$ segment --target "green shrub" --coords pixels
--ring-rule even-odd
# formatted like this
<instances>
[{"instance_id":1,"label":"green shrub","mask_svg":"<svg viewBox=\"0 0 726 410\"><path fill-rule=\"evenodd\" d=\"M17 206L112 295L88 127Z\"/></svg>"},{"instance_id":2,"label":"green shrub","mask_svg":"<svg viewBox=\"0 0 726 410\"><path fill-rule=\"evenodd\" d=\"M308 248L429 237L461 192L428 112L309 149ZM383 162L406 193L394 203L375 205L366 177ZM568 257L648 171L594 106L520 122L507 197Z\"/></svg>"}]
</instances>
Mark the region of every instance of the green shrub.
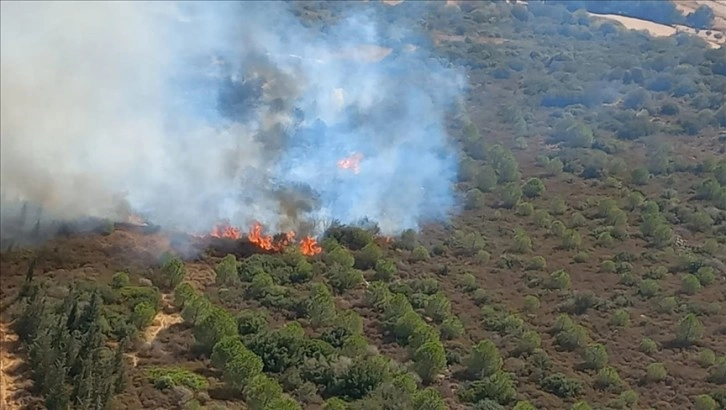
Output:
<instances>
[{"instance_id":1,"label":"green shrub","mask_svg":"<svg viewBox=\"0 0 726 410\"><path fill-rule=\"evenodd\" d=\"M532 354L536 350L540 348L541 344L541 338L539 334L535 331L527 330L520 335L514 352L518 355L525 354Z\"/></svg>"},{"instance_id":2,"label":"green shrub","mask_svg":"<svg viewBox=\"0 0 726 410\"><path fill-rule=\"evenodd\" d=\"M620 377L616 369L609 367L605 367L599 370L595 378L594 386L599 389L618 393L623 390L624 383Z\"/></svg>"},{"instance_id":3,"label":"green shrub","mask_svg":"<svg viewBox=\"0 0 726 410\"><path fill-rule=\"evenodd\" d=\"M522 202L517 205L517 207L515 213L519 216L531 216L534 212L534 208L532 204L528 202Z\"/></svg>"},{"instance_id":4,"label":"green shrub","mask_svg":"<svg viewBox=\"0 0 726 410\"><path fill-rule=\"evenodd\" d=\"M364 278L362 272L356 269L339 265L332 265L326 273L330 285L336 293L341 294L350 289L352 289L364 282Z\"/></svg>"},{"instance_id":5,"label":"green shrub","mask_svg":"<svg viewBox=\"0 0 726 410\"><path fill-rule=\"evenodd\" d=\"M682 277L681 283L681 291L688 295L693 295L698 292L701 288L701 284L699 280L695 275L691 274L687 274Z\"/></svg>"},{"instance_id":6,"label":"green shrub","mask_svg":"<svg viewBox=\"0 0 726 410\"><path fill-rule=\"evenodd\" d=\"M554 271L550 276L549 287L552 289L565 290L570 288L571 284L571 280L570 276L566 271L562 270Z\"/></svg>"},{"instance_id":7,"label":"green shrub","mask_svg":"<svg viewBox=\"0 0 726 410\"><path fill-rule=\"evenodd\" d=\"M417 348L413 354L414 366L413 364L414 369L424 382L428 383L436 379L436 378L446 367L446 358L445 349L439 340L422 343L422 345Z\"/></svg>"},{"instance_id":8,"label":"green shrub","mask_svg":"<svg viewBox=\"0 0 726 410\"><path fill-rule=\"evenodd\" d=\"M229 336L236 336L238 333L238 327L237 322L233 316L226 310L216 306L212 306L208 311L206 317L199 321L193 329L193 333L198 345L207 351L211 351L216 343L222 339Z\"/></svg>"},{"instance_id":9,"label":"green shrub","mask_svg":"<svg viewBox=\"0 0 726 410\"><path fill-rule=\"evenodd\" d=\"M443 399L437 390L432 387L428 387L424 389L416 392L413 397L413 406L412 410L446 410L447 406Z\"/></svg>"},{"instance_id":10,"label":"green shrub","mask_svg":"<svg viewBox=\"0 0 726 410\"><path fill-rule=\"evenodd\" d=\"M539 310L541 305L539 300L536 296L532 295L527 295L524 299L524 304L523 308L524 312L530 313L534 313L538 311Z\"/></svg>"},{"instance_id":11,"label":"green shrub","mask_svg":"<svg viewBox=\"0 0 726 410\"><path fill-rule=\"evenodd\" d=\"M514 244L512 250L518 253L526 253L531 251L532 245L532 241L523 229L519 228L515 231L514 240Z\"/></svg>"},{"instance_id":12,"label":"green shrub","mask_svg":"<svg viewBox=\"0 0 726 410\"><path fill-rule=\"evenodd\" d=\"M708 368L716 363L716 355L712 350L708 349L704 349L698 354L697 362L700 366L704 368Z\"/></svg>"},{"instance_id":13,"label":"green shrub","mask_svg":"<svg viewBox=\"0 0 726 410\"><path fill-rule=\"evenodd\" d=\"M443 292L438 292L427 299L429 300L426 302L425 311L426 315L432 318L438 323L440 323L451 314L451 303L447 297Z\"/></svg>"},{"instance_id":14,"label":"green shrub","mask_svg":"<svg viewBox=\"0 0 726 410\"><path fill-rule=\"evenodd\" d=\"M572 351L582 347L587 343L589 336L586 328L580 325L573 325L572 327L559 332L555 336L555 343L564 349Z\"/></svg>"},{"instance_id":15,"label":"green shrub","mask_svg":"<svg viewBox=\"0 0 726 410\"><path fill-rule=\"evenodd\" d=\"M710 395L717 403L719 405L719 409L724 410L722 409L726 409L726 390L725 388L721 388L711 392Z\"/></svg>"},{"instance_id":16,"label":"green shrub","mask_svg":"<svg viewBox=\"0 0 726 410\"><path fill-rule=\"evenodd\" d=\"M483 305L490 302L491 301L491 297L488 292L484 289L478 289L472 293L472 301L479 306Z\"/></svg>"},{"instance_id":17,"label":"green shrub","mask_svg":"<svg viewBox=\"0 0 726 410\"><path fill-rule=\"evenodd\" d=\"M514 383L509 373L499 371L492 375L473 382L469 384L463 389L459 393L460 400L467 403L474 403L481 404L481 402L488 401L500 404L507 404L516 398L516 391L514 387Z\"/></svg>"},{"instance_id":18,"label":"green shrub","mask_svg":"<svg viewBox=\"0 0 726 410\"><path fill-rule=\"evenodd\" d=\"M597 245L604 247L610 247L613 245L614 241L613 237L612 237L611 233L606 231L601 233L597 236Z\"/></svg>"},{"instance_id":19,"label":"green shrub","mask_svg":"<svg viewBox=\"0 0 726 410\"><path fill-rule=\"evenodd\" d=\"M587 402L583 401L580 401L574 404L573 404L570 410L592 410L592 408Z\"/></svg>"},{"instance_id":20,"label":"green shrub","mask_svg":"<svg viewBox=\"0 0 726 410\"><path fill-rule=\"evenodd\" d=\"M616 265L614 261L610 260L606 260L601 263L600 268L600 272L607 273L614 273L616 269Z\"/></svg>"},{"instance_id":21,"label":"green shrub","mask_svg":"<svg viewBox=\"0 0 726 410\"><path fill-rule=\"evenodd\" d=\"M379 260L383 255L381 248L375 243L371 242L364 246L361 250L356 253L354 266L358 269L365 270L374 268Z\"/></svg>"},{"instance_id":22,"label":"green shrub","mask_svg":"<svg viewBox=\"0 0 726 410\"><path fill-rule=\"evenodd\" d=\"M177 367L151 367L145 370L146 378L157 388L162 389L180 386L186 387L194 391L206 390L209 386L206 378L185 369Z\"/></svg>"},{"instance_id":23,"label":"green shrub","mask_svg":"<svg viewBox=\"0 0 726 410\"><path fill-rule=\"evenodd\" d=\"M550 233L555 236L560 237L567 231L567 228L563 222L559 220L555 220L551 225L550 229Z\"/></svg>"},{"instance_id":24,"label":"green shrub","mask_svg":"<svg viewBox=\"0 0 726 410\"><path fill-rule=\"evenodd\" d=\"M553 215L557 215L557 216L565 214L568 208L566 203L565 203L564 199L560 198L556 198L551 202L550 213Z\"/></svg>"},{"instance_id":25,"label":"green shrub","mask_svg":"<svg viewBox=\"0 0 726 410\"><path fill-rule=\"evenodd\" d=\"M651 298L655 296L660 290L660 286L659 286L658 282L652 279L647 279L640 282L639 289L638 293L642 296L647 298Z\"/></svg>"},{"instance_id":26,"label":"green shrub","mask_svg":"<svg viewBox=\"0 0 726 410\"><path fill-rule=\"evenodd\" d=\"M529 178L522 188L522 192L526 198L533 198L541 196L545 190L545 186L543 182L538 178Z\"/></svg>"},{"instance_id":27,"label":"green shrub","mask_svg":"<svg viewBox=\"0 0 726 410\"><path fill-rule=\"evenodd\" d=\"M474 377L478 378L490 376L494 374L500 370L503 364L503 360L499 351L495 345L490 340L484 340L475 345L465 362L468 374Z\"/></svg>"},{"instance_id":28,"label":"green shrub","mask_svg":"<svg viewBox=\"0 0 726 410\"><path fill-rule=\"evenodd\" d=\"M546 269L546 261L544 257L540 256L536 256L532 258L527 266L527 269L532 270L542 270Z\"/></svg>"},{"instance_id":29,"label":"green shrub","mask_svg":"<svg viewBox=\"0 0 726 410\"><path fill-rule=\"evenodd\" d=\"M533 220L536 225L541 228L548 229L551 227L551 218L549 214L546 210L536 210L533 214Z\"/></svg>"},{"instance_id":30,"label":"green shrub","mask_svg":"<svg viewBox=\"0 0 726 410\"><path fill-rule=\"evenodd\" d=\"M375 265L375 279L378 280L387 282L393 280L397 273L397 268L395 263L393 260L385 259L379 259Z\"/></svg>"},{"instance_id":31,"label":"green shrub","mask_svg":"<svg viewBox=\"0 0 726 410\"><path fill-rule=\"evenodd\" d=\"M115 289L119 289L128 286L130 282L128 274L124 272L118 272L113 275L112 280L112 287Z\"/></svg>"},{"instance_id":32,"label":"green shrub","mask_svg":"<svg viewBox=\"0 0 726 410\"><path fill-rule=\"evenodd\" d=\"M133 307L131 318L131 322L137 329L142 330L151 325L153 321L156 314L156 308L147 302L142 302Z\"/></svg>"},{"instance_id":33,"label":"green shrub","mask_svg":"<svg viewBox=\"0 0 726 410\"><path fill-rule=\"evenodd\" d=\"M573 260L576 263L584 263L588 261L590 256L589 253L585 252L578 252L578 253L574 255Z\"/></svg>"},{"instance_id":34,"label":"green shrub","mask_svg":"<svg viewBox=\"0 0 726 410\"><path fill-rule=\"evenodd\" d=\"M313 283L308 297L305 304L305 310L307 315L310 320L312 326L315 328L329 325L334 319L336 315L336 308L332 294L327 285L320 283Z\"/></svg>"},{"instance_id":35,"label":"green shrub","mask_svg":"<svg viewBox=\"0 0 726 410\"><path fill-rule=\"evenodd\" d=\"M543 378L540 384L543 390L562 398L570 398L575 397L581 394L584 388L579 380L568 378L568 377L561 373L555 373Z\"/></svg>"},{"instance_id":36,"label":"green shrub","mask_svg":"<svg viewBox=\"0 0 726 410\"><path fill-rule=\"evenodd\" d=\"M626 390L621 393L619 398L619 402L622 403L625 408L635 408L638 402L639 396L637 392L633 390Z\"/></svg>"},{"instance_id":37,"label":"green shrub","mask_svg":"<svg viewBox=\"0 0 726 410\"><path fill-rule=\"evenodd\" d=\"M588 369L599 370L603 368L607 365L608 361L608 356L607 352L605 348L602 344L595 343L587 346L587 347L583 352L584 367Z\"/></svg>"},{"instance_id":38,"label":"green shrub","mask_svg":"<svg viewBox=\"0 0 726 410\"><path fill-rule=\"evenodd\" d=\"M575 325L575 324L569 315L564 314L560 314L556 319L553 325L552 330L553 333L558 333L567 330L572 329Z\"/></svg>"},{"instance_id":39,"label":"green shrub","mask_svg":"<svg viewBox=\"0 0 726 410\"><path fill-rule=\"evenodd\" d=\"M332 397L324 402L323 406L323 410L348 410L349 406L345 401L338 397Z\"/></svg>"},{"instance_id":40,"label":"green shrub","mask_svg":"<svg viewBox=\"0 0 726 410\"><path fill-rule=\"evenodd\" d=\"M234 285L239 281L239 277L237 269L237 261L235 256L231 254L227 254L215 267L215 281L218 286L223 286Z\"/></svg>"},{"instance_id":41,"label":"green shrub","mask_svg":"<svg viewBox=\"0 0 726 410\"><path fill-rule=\"evenodd\" d=\"M536 408L530 402L526 401L520 401L515 404L515 405L512 410L536 410Z\"/></svg>"},{"instance_id":42,"label":"green shrub","mask_svg":"<svg viewBox=\"0 0 726 410\"><path fill-rule=\"evenodd\" d=\"M430 257L428 250L424 247L422 246L418 246L413 249L413 250L410 257L410 261L413 262L419 262L428 260Z\"/></svg>"},{"instance_id":43,"label":"green shrub","mask_svg":"<svg viewBox=\"0 0 726 410\"><path fill-rule=\"evenodd\" d=\"M664 297L655 302L655 308L658 313L669 314L675 310L678 305L676 298L672 296L667 296L669 297Z\"/></svg>"},{"instance_id":44,"label":"green shrub","mask_svg":"<svg viewBox=\"0 0 726 410\"><path fill-rule=\"evenodd\" d=\"M583 227L587 225L587 219L582 213L578 212L572 215L570 222L570 228L574 228Z\"/></svg>"},{"instance_id":45,"label":"green shrub","mask_svg":"<svg viewBox=\"0 0 726 410\"><path fill-rule=\"evenodd\" d=\"M611 320L611 324L618 327L627 327L630 323L630 314L627 310L619 309L614 312Z\"/></svg>"},{"instance_id":46,"label":"green shrub","mask_svg":"<svg viewBox=\"0 0 726 410\"><path fill-rule=\"evenodd\" d=\"M678 323L675 340L679 345L686 346L690 345L698 341L703 337L704 331L704 326L697 316L691 313L687 315Z\"/></svg>"},{"instance_id":47,"label":"green shrub","mask_svg":"<svg viewBox=\"0 0 726 410\"><path fill-rule=\"evenodd\" d=\"M714 282L715 278L715 272L713 268L704 266L704 267L699 268L695 275L699 282L701 286L707 286Z\"/></svg>"},{"instance_id":48,"label":"green shrub","mask_svg":"<svg viewBox=\"0 0 726 410\"><path fill-rule=\"evenodd\" d=\"M637 191L631 191L626 197L624 202L624 206L627 210L632 212L642 206L645 200L643 194Z\"/></svg>"},{"instance_id":49,"label":"green shrub","mask_svg":"<svg viewBox=\"0 0 726 410\"><path fill-rule=\"evenodd\" d=\"M642 339L639 346L639 350L644 353L648 354L652 354L657 352L658 351L658 347L657 343L653 340L647 337Z\"/></svg>"},{"instance_id":50,"label":"green shrub","mask_svg":"<svg viewBox=\"0 0 726 410\"><path fill-rule=\"evenodd\" d=\"M264 374L260 374L251 378L247 384L243 388L243 393L247 407L251 410L267 410L269 405L276 402L276 400L282 397L283 392L282 388L276 380Z\"/></svg>"},{"instance_id":51,"label":"green shrub","mask_svg":"<svg viewBox=\"0 0 726 410\"><path fill-rule=\"evenodd\" d=\"M556 176L560 175L563 171L563 167L564 167L562 160L558 158L554 158L548 162L546 166L546 171L548 176Z\"/></svg>"},{"instance_id":52,"label":"green shrub","mask_svg":"<svg viewBox=\"0 0 726 410\"><path fill-rule=\"evenodd\" d=\"M258 310L242 310L237 314L236 319L238 330L240 335L244 335L257 334L263 331L268 325L268 320L264 311Z\"/></svg>"},{"instance_id":53,"label":"green shrub","mask_svg":"<svg viewBox=\"0 0 726 410\"><path fill-rule=\"evenodd\" d=\"M186 275L186 270L184 264L180 259L169 254L163 255L161 271L162 283L169 288L173 289L183 281Z\"/></svg>"},{"instance_id":54,"label":"green shrub","mask_svg":"<svg viewBox=\"0 0 726 410\"><path fill-rule=\"evenodd\" d=\"M483 265L487 264L489 261L491 256L490 256L489 252L488 252L484 250L478 250L476 254L474 259L478 264Z\"/></svg>"},{"instance_id":55,"label":"green shrub","mask_svg":"<svg viewBox=\"0 0 726 410\"><path fill-rule=\"evenodd\" d=\"M479 288L476 277L470 273L463 273L459 279L459 283L466 292L473 292Z\"/></svg>"},{"instance_id":56,"label":"green shrub","mask_svg":"<svg viewBox=\"0 0 726 410\"><path fill-rule=\"evenodd\" d=\"M650 177L649 171L645 168L635 168L631 173L631 182L636 185L646 185Z\"/></svg>"},{"instance_id":57,"label":"green shrub","mask_svg":"<svg viewBox=\"0 0 726 410\"><path fill-rule=\"evenodd\" d=\"M575 249L580 247L582 242L580 234L576 231L572 230L566 230L560 238L561 240L561 246L563 249L570 250Z\"/></svg>"},{"instance_id":58,"label":"green shrub","mask_svg":"<svg viewBox=\"0 0 726 410\"><path fill-rule=\"evenodd\" d=\"M694 400L694 410L716 410L719 408L717 403L710 395L702 394L697 396Z\"/></svg>"},{"instance_id":59,"label":"green shrub","mask_svg":"<svg viewBox=\"0 0 726 410\"><path fill-rule=\"evenodd\" d=\"M652 363L647 366L646 371L645 379L647 382L651 382L655 383L663 381L667 376L667 371L665 367L662 363Z\"/></svg>"},{"instance_id":60,"label":"green shrub","mask_svg":"<svg viewBox=\"0 0 726 410\"><path fill-rule=\"evenodd\" d=\"M668 274L668 270L666 267L662 266L657 266L655 267L650 269L642 276L646 279L654 280L658 280L662 279Z\"/></svg>"},{"instance_id":61,"label":"green shrub","mask_svg":"<svg viewBox=\"0 0 726 410\"><path fill-rule=\"evenodd\" d=\"M456 339L464 334L464 327L460 320L455 316L450 316L443 321L440 328L441 337L446 340Z\"/></svg>"},{"instance_id":62,"label":"green shrub","mask_svg":"<svg viewBox=\"0 0 726 410\"><path fill-rule=\"evenodd\" d=\"M726 384L726 356L722 356L717 359L715 364L709 370L709 374L707 380L711 383L722 385Z\"/></svg>"}]
</instances>

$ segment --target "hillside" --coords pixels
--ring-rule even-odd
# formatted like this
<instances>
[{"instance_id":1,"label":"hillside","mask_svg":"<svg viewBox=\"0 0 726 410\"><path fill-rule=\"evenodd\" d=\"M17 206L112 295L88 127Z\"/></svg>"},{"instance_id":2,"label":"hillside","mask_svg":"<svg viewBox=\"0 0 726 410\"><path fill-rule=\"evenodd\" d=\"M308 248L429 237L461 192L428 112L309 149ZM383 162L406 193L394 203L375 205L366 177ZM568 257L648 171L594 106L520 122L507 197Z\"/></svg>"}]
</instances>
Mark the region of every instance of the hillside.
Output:
<instances>
[{"instance_id":1,"label":"hillside","mask_svg":"<svg viewBox=\"0 0 726 410\"><path fill-rule=\"evenodd\" d=\"M572 5L548 3L384 1L353 6L345 2L300 2L290 5L309 28L324 37L346 7L365 7L379 25L378 43L333 53L335 58L357 58L370 64L399 63L397 73L406 73L407 64L431 64L423 49L467 73L467 92L447 116L447 131L459 159L456 187L460 206L448 221L427 223L392 237L383 236L372 221L353 226L331 223L322 237L294 242L288 233L266 238L263 227L210 227L207 236L103 220L95 230L65 229L36 247L9 246L1 252L0 402L3 409L153 409L497 410L597 409L726 410L726 48L676 29L665 35L628 29L628 19L617 22ZM715 7L714 32L726 16ZM401 34L399 27L415 27L421 34ZM689 13L698 7L678 5Z\"/></svg>"}]
</instances>

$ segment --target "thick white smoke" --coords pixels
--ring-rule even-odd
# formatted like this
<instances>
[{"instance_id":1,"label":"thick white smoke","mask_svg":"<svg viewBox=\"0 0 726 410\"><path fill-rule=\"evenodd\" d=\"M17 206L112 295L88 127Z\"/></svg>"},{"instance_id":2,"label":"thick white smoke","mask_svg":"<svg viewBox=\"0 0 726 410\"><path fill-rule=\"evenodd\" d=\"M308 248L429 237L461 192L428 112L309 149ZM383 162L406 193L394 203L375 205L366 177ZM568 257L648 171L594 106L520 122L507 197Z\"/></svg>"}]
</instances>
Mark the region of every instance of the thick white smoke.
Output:
<instances>
[{"instance_id":1,"label":"thick white smoke","mask_svg":"<svg viewBox=\"0 0 726 410\"><path fill-rule=\"evenodd\" d=\"M375 62L346 58L346 54L360 57L359 47L380 42L376 22L365 14L352 14L323 35L305 28L281 2L218 2L0 2L1 76L0 184L4 204L2 218L11 218L11 205L26 201L41 206L47 218L74 218L88 216L116 219L126 217L131 209L166 227L203 232L222 219L246 227L255 219L273 228L289 228L306 218L332 218L348 223L368 216L389 233L415 227L421 219L444 216L454 204L452 189L456 164L442 125L446 109L461 90L461 76L420 52ZM338 158L362 152L361 172L357 175L336 168Z\"/></svg>"}]
</instances>

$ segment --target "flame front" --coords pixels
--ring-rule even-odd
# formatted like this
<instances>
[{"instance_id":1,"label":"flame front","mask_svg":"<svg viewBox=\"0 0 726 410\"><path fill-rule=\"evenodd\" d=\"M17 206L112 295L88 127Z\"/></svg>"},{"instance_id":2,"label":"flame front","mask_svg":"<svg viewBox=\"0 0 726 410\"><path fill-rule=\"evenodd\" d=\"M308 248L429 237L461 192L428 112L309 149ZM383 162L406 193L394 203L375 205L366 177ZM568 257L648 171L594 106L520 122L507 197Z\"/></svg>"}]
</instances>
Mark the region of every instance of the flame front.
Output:
<instances>
[{"instance_id":1,"label":"flame front","mask_svg":"<svg viewBox=\"0 0 726 410\"><path fill-rule=\"evenodd\" d=\"M360 171L360 163L364 157L363 158L363 154L356 152L349 156L344 158L340 159L337 163L338 168L348 170L352 170L354 174L358 174Z\"/></svg>"},{"instance_id":2,"label":"flame front","mask_svg":"<svg viewBox=\"0 0 726 410\"><path fill-rule=\"evenodd\" d=\"M252 243L264 250L271 251L282 251L293 243L296 235L293 230L275 237L263 234L263 226L256 222L248 234L247 238ZM314 238L310 237L305 237L300 243L300 249L303 254L307 256L311 256L321 253L322 249Z\"/></svg>"},{"instance_id":3,"label":"flame front","mask_svg":"<svg viewBox=\"0 0 726 410\"><path fill-rule=\"evenodd\" d=\"M300 245L300 249L303 254L307 256L311 256L316 255L322 252L322 249L314 238L308 236L301 241Z\"/></svg>"},{"instance_id":4,"label":"flame front","mask_svg":"<svg viewBox=\"0 0 726 410\"><path fill-rule=\"evenodd\" d=\"M242 238L242 234L241 230L230 225L225 223L215 225L212 230L210 236L218 238L224 238L233 239L237 240Z\"/></svg>"},{"instance_id":5,"label":"flame front","mask_svg":"<svg viewBox=\"0 0 726 410\"><path fill-rule=\"evenodd\" d=\"M273 250L272 236L267 235L263 235L262 230L262 225L258 223L255 223L249 233L247 237L250 242L256 245L260 248L264 250Z\"/></svg>"}]
</instances>

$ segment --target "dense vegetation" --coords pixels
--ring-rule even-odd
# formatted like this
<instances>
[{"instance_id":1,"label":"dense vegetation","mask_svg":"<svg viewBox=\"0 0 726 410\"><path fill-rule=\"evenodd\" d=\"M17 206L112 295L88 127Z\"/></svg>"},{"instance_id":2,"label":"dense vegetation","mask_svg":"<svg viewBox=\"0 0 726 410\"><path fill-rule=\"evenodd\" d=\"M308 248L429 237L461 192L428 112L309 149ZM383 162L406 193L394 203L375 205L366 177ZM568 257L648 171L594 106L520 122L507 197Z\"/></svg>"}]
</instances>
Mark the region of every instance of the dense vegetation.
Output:
<instances>
[{"instance_id":1,"label":"dense vegetation","mask_svg":"<svg viewBox=\"0 0 726 410\"><path fill-rule=\"evenodd\" d=\"M23 279L18 303L13 305L14 326L31 366L36 395L46 408L243 408L255 410L315 409L616 409L656 407L664 401L679 409L726 410L726 264L726 137L716 134L726 126L726 49L710 49L700 40L684 34L656 39L589 16L583 9L611 13L614 2L531 2L527 5L498 2L463 2L457 7L408 1L394 7L371 3L366 6L382 23L383 33L395 26L421 25L430 37L392 36L384 43L407 65L405 44L432 45L438 54L467 69L472 88L448 122L461 154L458 186L465 209L452 221L386 240L373 227L331 226L322 241L323 253L309 258L296 251L184 261L171 253L151 262L125 266L104 256L94 266L105 280L74 278L67 288L32 272L78 269L90 261L81 259L88 247L71 244L67 255L57 243L36 266L22 250L2 254L3 274ZM294 7L314 30L339 17L345 2L307 2ZM144 343L144 334L160 311L181 317L181 323L162 332L156 341ZM674 23L689 22L668 2L661 2L647 17ZM620 12L637 16L646 2L634 2ZM691 16L689 24L704 25L703 17ZM103 240L124 240L112 233ZM124 354L135 354L135 366Z\"/></svg>"}]
</instances>

